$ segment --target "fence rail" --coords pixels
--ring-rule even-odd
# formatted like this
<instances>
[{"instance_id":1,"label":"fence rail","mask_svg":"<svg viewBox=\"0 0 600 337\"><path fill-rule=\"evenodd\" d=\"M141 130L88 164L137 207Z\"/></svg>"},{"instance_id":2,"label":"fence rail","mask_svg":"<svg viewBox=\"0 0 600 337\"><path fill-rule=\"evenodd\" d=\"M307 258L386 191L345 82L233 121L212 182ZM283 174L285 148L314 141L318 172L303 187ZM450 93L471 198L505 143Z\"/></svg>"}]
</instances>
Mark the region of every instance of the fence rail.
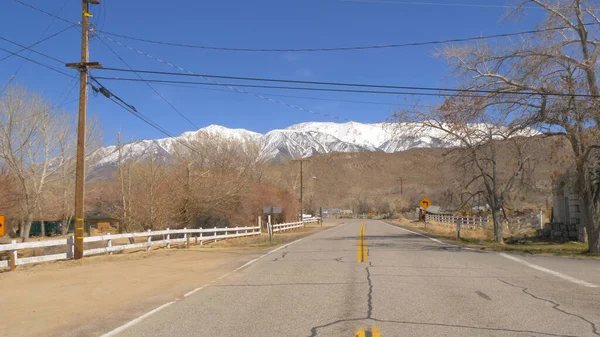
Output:
<instances>
[{"instance_id":1,"label":"fence rail","mask_svg":"<svg viewBox=\"0 0 600 337\"><path fill-rule=\"evenodd\" d=\"M192 240L195 244L202 244L206 241L212 241L216 242L217 240L261 234L261 226L254 226L252 227L208 228L200 229L171 229L156 231L150 231L112 235L108 234L99 236L84 237L84 243L101 242L107 242L105 247L85 249L84 256L112 253L118 251L143 248L150 250L152 246L161 245L166 245L168 249L172 243L180 243L185 242L187 247ZM0 252L6 251L10 252L10 260L0 260L0 268L8 268L12 262L15 266L33 263L70 259L73 257L74 247L74 241L72 236L64 239L18 243L14 240L9 244L0 245ZM66 252L62 253L22 258L18 258L18 250L51 247L66 246ZM145 242L113 245L114 240L123 239L134 239L142 237L147 238ZM162 238L160 240L152 239L158 236Z\"/></svg>"},{"instance_id":2,"label":"fence rail","mask_svg":"<svg viewBox=\"0 0 600 337\"><path fill-rule=\"evenodd\" d=\"M168 249L172 243L183 243L187 246L193 243L203 245L204 242L247 236L258 235L262 234L261 226L240 227L189 229L170 229L155 231L138 232L113 235L109 234L84 238L84 243L91 243L106 242L104 247L84 249L84 256L103 254L110 254L123 250L144 248L148 251L154 246L166 245ZM72 236L68 238L53 240L18 243L14 240L9 244L0 244L0 252L9 251L9 260L0 260L0 268L14 267L26 264L71 259L74 255L74 240ZM52 247L66 246L63 253L18 258L18 250ZM303 227L307 223L319 222L320 218L310 218L299 222L276 224L271 225L274 233ZM129 239L129 243L113 245L114 240ZM145 242L135 242L135 238L146 238Z\"/></svg>"},{"instance_id":3,"label":"fence rail","mask_svg":"<svg viewBox=\"0 0 600 337\"><path fill-rule=\"evenodd\" d=\"M320 221L320 219L318 218L309 218L302 221L296 222L287 223L279 224L272 224L273 232L278 232L285 231L294 229L302 227L306 224L309 223L314 223Z\"/></svg>"},{"instance_id":4,"label":"fence rail","mask_svg":"<svg viewBox=\"0 0 600 337\"><path fill-rule=\"evenodd\" d=\"M472 216L460 216L446 215L426 214L426 221L436 221L441 223L454 224L460 224L461 227L484 227L490 221L490 217Z\"/></svg>"},{"instance_id":5,"label":"fence rail","mask_svg":"<svg viewBox=\"0 0 600 337\"><path fill-rule=\"evenodd\" d=\"M441 223L454 224L460 223L461 227L486 227L484 226L492 220L489 216L481 217L483 216L460 216L444 215L426 214L426 221L436 221ZM533 213L525 216L509 218L510 219L505 220L507 225L511 228L517 229L542 228L543 220L541 210L540 213Z\"/></svg>"}]
</instances>

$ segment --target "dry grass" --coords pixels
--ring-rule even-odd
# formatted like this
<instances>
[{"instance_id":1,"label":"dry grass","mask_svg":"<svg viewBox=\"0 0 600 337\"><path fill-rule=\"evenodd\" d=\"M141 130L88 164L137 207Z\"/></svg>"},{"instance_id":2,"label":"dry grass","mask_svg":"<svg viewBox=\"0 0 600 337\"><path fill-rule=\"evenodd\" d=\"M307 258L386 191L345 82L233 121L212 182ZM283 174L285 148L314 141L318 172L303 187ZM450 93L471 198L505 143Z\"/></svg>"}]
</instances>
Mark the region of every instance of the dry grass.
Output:
<instances>
[{"instance_id":1,"label":"dry grass","mask_svg":"<svg viewBox=\"0 0 600 337\"><path fill-rule=\"evenodd\" d=\"M395 224L407 229L431 235L450 243L466 246L483 250L520 252L529 254L556 255L579 257L600 258L600 256L587 253L588 249L587 244L578 242L557 243L536 241L524 236L520 243L514 244L501 244L492 240L493 236L493 230L490 225L488 229L467 229L463 228L461 231L461 240L457 239L455 226L431 222L426 224L405 219L394 220Z\"/></svg>"}]
</instances>

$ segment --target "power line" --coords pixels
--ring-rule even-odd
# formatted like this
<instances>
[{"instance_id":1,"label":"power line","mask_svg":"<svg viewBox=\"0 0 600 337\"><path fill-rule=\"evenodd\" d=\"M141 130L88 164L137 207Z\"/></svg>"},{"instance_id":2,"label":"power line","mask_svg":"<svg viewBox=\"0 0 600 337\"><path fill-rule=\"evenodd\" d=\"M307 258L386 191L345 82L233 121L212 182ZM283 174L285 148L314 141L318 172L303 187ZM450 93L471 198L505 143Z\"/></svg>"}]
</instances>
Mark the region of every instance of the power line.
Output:
<instances>
[{"instance_id":1,"label":"power line","mask_svg":"<svg viewBox=\"0 0 600 337\"><path fill-rule=\"evenodd\" d=\"M72 25L51 35L39 40L36 42L28 46L24 46L18 43L2 37L0 37L0 39L4 40L8 42L19 46L23 48L22 49L16 52L18 54L26 50L33 52L60 62L62 62L61 61L48 55L42 53L34 50L32 49L31 48L43 42L61 34L65 32L74 27L76 25ZM13 56L14 55L10 55L0 59L0 63L1 62Z\"/></svg>"},{"instance_id":2,"label":"power line","mask_svg":"<svg viewBox=\"0 0 600 337\"><path fill-rule=\"evenodd\" d=\"M282 86L260 85L229 83L209 83L185 81L160 80L152 79L145 79L145 81L156 83L165 83L215 86L238 87L255 88L276 89L291 90L314 91L332 92L353 93L373 94L396 95L436 96L453 97L485 97L481 95L472 95L466 93L486 93L497 94L520 95L541 95L543 94L532 92L512 92L472 89L474 90L465 89L465 90L441 88L429 88L409 87L403 87L410 90L432 90L443 91L439 93L423 92L401 91L389 91L373 90L351 89L321 88L317 87L302 87ZM547 93L546 96L576 97L585 98L600 98L600 96L585 94L551 93ZM142 80L132 78L110 77L96 77L100 79L122 81L130 81L137 82ZM442 93L445 91L457 91L462 93Z\"/></svg>"},{"instance_id":3,"label":"power line","mask_svg":"<svg viewBox=\"0 0 600 337\"><path fill-rule=\"evenodd\" d=\"M177 113L191 125L197 129L201 128L193 122L178 109L161 94L148 82L144 81L147 86L166 103ZM139 79L144 80L125 60L99 36L100 42L105 46L130 69L130 71L134 72Z\"/></svg>"},{"instance_id":4,"label":"power line","mask_svg":"<svg viewBox=\"0 0 600 337\"><path fill-rule=\"evenodd\" d=\"M21 44L6 38L0 36L0 40L2 40L8 42L17 46L21 47L22 49L13 54L18 54L24 50L29 50L29 51L37 54L57 62L63 64L64 66L65 62L58 59L54 57L41 52L35 50L30 47L32 46L25 46ZM60 31L63 32L73 27L74 26L72 26ZM0 60L1 61L9 57L13 56L15 55L10 55Z\"/></svg>"},{"instance_id":5,"label":"power line","mask_svg":"<svg viewBox=\"0 0 600 337\"><path fill-rule=\"evenodd\" d=\"M200 154L198 151L182 140L173 136L173 135L160 125L149 118L138 112L136 108L129 104L119 97L115 95L109 90L104 87L95 77L91 76L90 77L93 81L100 86L100 88L96 88L92 85L93 90L101 93L110 100L148 125L162 133L176 142L180 142L183 146L187 148L193 152Z\"/></svg>"},{"instance_id":6,"label":"power line","mask_svg":"<svg viewBox=\"0 0 600 337\"><path fill-rule=\"evenodd\" d=\"M351 83L334 82L312 81L266 78L246 77L218 75L204 74L165 72L159 71L123 69L115 68L103 68L102 70L143 73L159 75L164 75L190 77L202 77L250 81L273 82L280 83L303 84L328 86L359 87L385 89L417 90L430 91L456 92L461 93L467 92L476 93L505 93L523 95L527 95L538 94L533 92L519 92L477 89L459 89L451 88L429 87L408 86L388 85L373 84ZM573 96L572 94L564 93L549 93L548 96Z\"/></svg>"},{"instance_id":7,"label":"power line","mask_svg":"<svg viewBox=\"0 0 600 337\"><path fill-rule=\"evenodd\" d=\"M491 39L511 37L522 35L529 35L543 32L561 30L571 28L567 26L557 27L537 30L533 30L473 37L438 40L419 42L414 42L395 44L369 45L363 46L338 47L320 48L248 48L226 47L220 47L201 45L197 45L178 43L141 38L103 31L96 30L104 34L141 42L177 47L199 49L225 51L248 52L319 52L342 51L358 50L381 49L397 48L433 45ZM586 26L598 24L593 22L583 24Z\"/></svg>"},{"instance_id":8,"label":"power line","mask_svg":"<svg viewBox=\"0 0 600 337\"><path fill-rule=\"evenodd\" d=\"M434 96L446 96L469 97L473 97L472 95L429 93L410 92L388 91L365 90L351 89L320 88L310 87L300 87L280 86L258 85L231 83L208 83L200 82L182 81L162 80L148 79L142 80L134 78L108 77L96 77L97 79L121 81L143 82L144 81L155 83L192 84L190 85L211 86L240 87L251 88L279 89L290 90L318 91L329 92L361 93L368 94L379 94L402 95Z\"/></svg>"},{"instance_id":9,"label":"power line","mask_svg":"<svg viewBox=\"0 0 600 337\"><path fill-rule=\"evenodd\" d=\"M233 91L246 94L264 100L279 104L300 111L331 118L338 120L342 119L347 121L351 121L349 119L333 115L326 113L317 112L312 110L303 108L283 101L267 97L257 94L241 90L231 85L224 85L215 80L211 79L207 77L197 76L202 79L210 82L214 85L225 86ZM137 53L145 56L151 59L179 70L186 73L193 74L193 72L179 66L173 64L169 62L164 61L149 54L106 36L99 33L101 35L111 41L119 45ZM190 82L193 83L198 83L196 82Z\"/></svg>"},{"instance_id":10,"label":"power line","mask_svg":"<svg viewBox=\"0 0 600 337\"><path fill-rule=\"evenodd\" d=\"M0 50L4 51L8 53L36 64L56 72L71 78L72 78L76 77L67 73L47 65L34 60L23 56L9 50L0 47Z\"/></svg>"},{"instance_id":11,"label":"power line","mask_svg":"<svg viewBox=\"0 0 600 337\"><path fill-rule=\"evenodd\" d=\"M228 51L253 52L318 52L337 51L360 50L376 49L397 48L452 43L501 38L523 35L529 35L544 32L568 29L572 27L563 26L536 30L530 30L511 33L507 33L472 37L430 41L395 44L370 45L362 46L339 47L321 48L248 48L226 47L220 47L169 42L135 37L110 32L102 30L93 30L104 34L141 42L171 46L177 47L201 49ZM38 8L19 0L13 0L16 2L47 15L54 17L71 24L78 24L66 19L58 16ZM582 24L585 26L596 25L596 21Z\"/></svg>"},{"instance_id":12,"label":"power line","mask_svg":"<svg viewBox=\"0 0 600 337\"><path fill-rule=\"evenodd\" d=\"M132 105L127 103L121 98L113 93L109 90L97 80L98 79L90 75L90 79L97 84L100 88L96 88L92 83L92 89L96 92L98 92L124 108L137 117L146 123L159 131L169 137L174 138L169 132L158 124L142 114L138 112L136 108Z\"/></svg>"},{"instance_id":13,"label":"power line","mask_svg":"<svg viewBox=\"0 0 600 337\"><path fill-rule=\"evenodd\" d=\"M305 96L289 95L277 94L258 92L253 92L253 93L266 96L279 97L302 99L322 101L338 102L345 103L371 104L373 105L396 106L424 107L436 107L436 105L420 104L408 104L388 102L365 101L359 100L347 100L328 98L313 97ZM182 84L160 83L158 85L164 85L185 88L204 90L222 92L231 92L230 90L211 88L203 88L201 87Z\"/></svg>"},{"instance_id":14,"label":"power line","mask_svg":"<svg viewBox=\"0 0 600 337\"><path fill-rule=\"evenodd\" d=\"M458 7L466 7L489 8L501 8L516 9L520 7L516 5L501 5L479 4L450 3L431 2L411 1L402 1L380 0L339 0L343 2L366 3L383 3L388 4L411 5L441 6ZM519 8L534 9L543 9L536 6L524 6Z\"/></svg>"},{"instance_id":15,"label":"power line","mask_svg":"<svg viewBox=\"0 0 600 337\"><path fill-rule=\"evenodd\" d=\"M42 13L67 23L74 25L78 25L78 23L69 20L61 17L57 15L41 9L39 8L24 2L20 0L12 0L22 5Z\"/></svg>"},{"instance_id":16,"label":"power line","mask_svg":"<svg viewBox=\"0 0 600 337\"><path fill-rule=\"evenodd\" d=\"M38 44L56 36L67 30L63 30L44 38L44 36L52 26L57 18L53 18L49 25L46 27L40 36L39 40L28 47L28 49ZM12 75L3 88L1 92L3 93L8 86L11 82L17 75L23 67L25 63L21 61L21 63ZM65 0L59 12L59 15L63 11L68 1L69 0ZM1 62L13 56L12 54L0 59L0 63ZM26 48L23 48L16 53L21 53ZM74 26L75 25L70 25L69 29ZM31 51L27 55L28 56L30 55Z\"/></svg>"}]
</instances>

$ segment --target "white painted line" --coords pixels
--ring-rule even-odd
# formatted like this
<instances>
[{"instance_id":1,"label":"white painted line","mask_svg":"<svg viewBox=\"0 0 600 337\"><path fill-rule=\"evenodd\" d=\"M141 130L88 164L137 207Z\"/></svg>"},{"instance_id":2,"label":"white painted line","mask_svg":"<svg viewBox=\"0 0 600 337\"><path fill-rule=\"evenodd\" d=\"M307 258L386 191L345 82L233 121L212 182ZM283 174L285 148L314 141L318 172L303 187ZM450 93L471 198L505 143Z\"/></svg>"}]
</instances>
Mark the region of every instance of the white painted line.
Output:
<instances>
[{"instance_id":1,"label":"white painted line","mask_svg":"<svg viewBox=\"0 0 600 337\"><path fill-rule=\"evenodd\" d=\"M237 271L246 267L257 261L270 254L280 250L288 247L289 246L302 240L304 238L301 238L285 245L272 250L258 257L235 269L233 272ZM225 277L225 274L224 276L221 277Z\"/></svg>"},{"instance_id":2,"label":"white painted line","mask_svg":"<svg viewBox=\"0 0 600 337\"><path fill-rule=\"evenodd\" d=\"M155 313L171 305L177 301L172 301L167 303L166 303L139 317L105 334L101 335L101 337L109 337L113 336L136 324Z\"/></svg>"},{"instance_id":3,"label":"white painted line","mask_svg":"<svg viewBox=\"0 0 600 337\"><path fill-rule=\"evenodd\" d=\"M392 225L387 223L380 220L378 221L380 222L391 227L403 230L420 236L424 237L433 241L440 244L444 245L448 245L450 244L448 244L437 239L421 233L416 232L397 226ZM451 246L456 246L454 245L450 245Z\"/></svg>"},{"instance_id":4,"label":"white painted line","mask_svg":"<svg viewBox=\"0 0 600 337\"><path fill-rule=\"evenodd\" d=\"M199 291L209 286L219 280L253 263L270 254L287 247L302 240L303 239L319 233L323 233L333 229L341 227L345 223L334 227L321 232L314 233L302 238L272 250L256 258L237 268L236 269L225 274L205 285L195 289L183 295L185 299L186 298ZM146 313L139 317L134 319L119 327L107 333L100 336L101 337L109 337L114 336L119 333L136 324L155 313L156 313L182 299L176 299L176 300L166 303Z\"/></svg>"},{"instance_id":5,"label":"white painted line","mask_svg":"<svg viewBox=\"0 0 600 337\"><path fill-rule=\"evenodd\" d=\"M206 284L206 285L199 287L185 294L184 293L184 298L189 296L203 289L209 285L210 284Z\"/></svg>"},{"instance_id":6,"label":"white painted line","mask_svg":"<svg viewBox=\"0 0 600 337\"><path fill-rule=\"evenodd\" d=\"M582 280L580 280L565 274L555 271L549 269L535 264L533 264L524 260L508 254L503 253L499 253L499 255L506 258L522 264L534 269L544 272L563 279L571 282L576 284L591 288L596 288L599 286Z\"/></svg>"}]
</instances>

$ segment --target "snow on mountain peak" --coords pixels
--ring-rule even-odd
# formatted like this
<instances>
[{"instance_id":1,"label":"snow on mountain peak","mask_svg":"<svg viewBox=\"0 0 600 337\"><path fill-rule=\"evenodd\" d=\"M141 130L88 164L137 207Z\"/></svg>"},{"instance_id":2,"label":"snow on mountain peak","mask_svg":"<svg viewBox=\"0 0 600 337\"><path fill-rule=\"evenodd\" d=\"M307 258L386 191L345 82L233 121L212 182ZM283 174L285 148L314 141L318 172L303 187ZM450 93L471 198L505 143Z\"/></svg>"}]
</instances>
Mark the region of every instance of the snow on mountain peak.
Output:
<instances>
[{"instance_id":1,"label":"snow on mountain peak","mask_svg":"<svg viewBox=\"0 0 600 337\"><path fill-rule=\"evenodd\" d=\"M159 156L167 160L171 157L174 144L182 140L188 141L200 137L203 133L235 140L243 143L250 142L258 144L260 149L260 159L267 161L279 161L289 159L304 158L319 154L334 152L385 152L392 153L418 147L438 147L457 146L456 142L447 142L442 131L433 129L427 130L418 137L411 135L416 126L409 123L398 124L386 123L369 124L354 122L341 123L327 122L306 122L293 125L283 129L272 130L266 134L262 134L244 129L233 129L218 125L210 125L195 131L185 132L178 137L153 140L145 140L135 141L125 145L121 150L121 155L129 159L142 159L150 155ZM114 166L119 158L116 146L109 146L97 150L92 156L93 167ZM479 125L474 125L475 128L484 127Z\"/></svg>"}]
</instances>

